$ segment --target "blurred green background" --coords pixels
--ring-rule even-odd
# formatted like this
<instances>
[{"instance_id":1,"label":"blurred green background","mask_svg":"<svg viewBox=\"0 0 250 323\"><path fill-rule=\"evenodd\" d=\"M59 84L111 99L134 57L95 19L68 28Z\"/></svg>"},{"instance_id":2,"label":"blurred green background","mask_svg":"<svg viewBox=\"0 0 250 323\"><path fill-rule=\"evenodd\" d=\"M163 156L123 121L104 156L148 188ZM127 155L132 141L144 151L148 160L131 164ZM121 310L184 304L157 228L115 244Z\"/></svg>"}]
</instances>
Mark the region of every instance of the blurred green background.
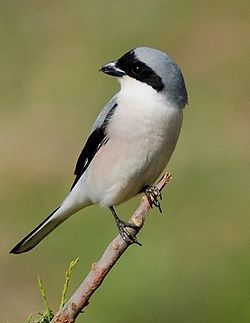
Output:
<instances>
[{"instance_id":1,"label":"blurred green background","mask_svg":"<svg viewBox=\"0 0 250 323\"><path fill-rule=\"evenodd\" d=\"M30 313L36 314L44 308L37 287L37 273L44 280L51 308L57 309L65 270L70 260L81 257L71 281L71 293L78 286L94 261L102 254L104 248L117 232L109 211L95 206L80 212L65 223L30 253L18 256L8 254L10 248L43 219L65 196L72 182L75 162L96 116L101 108L118 89L116 80L97 72L100 65L118 57L132 48L143 45L158 48L169 53L182 68L189 93L189 105L185 111L184 123L179 143L167 170L172 172L173 179L164 192L163 216L153 209L139 238L144 247L132 246L117 264L91 301L86 311L76 322L107 323L128 322L215 323L250 322L250 188L250 107L249 74L250 38L249 1L141 1L21 1L13 0L0 2L0 97L1 121L0 132L1 154L0 161L1 183L0 188L1 210L0 287L1 291L0 322L25 322ZM118 208L119 213L124 219L135 209L139 201L137 197Z\"/></svg>"}]
</instances>

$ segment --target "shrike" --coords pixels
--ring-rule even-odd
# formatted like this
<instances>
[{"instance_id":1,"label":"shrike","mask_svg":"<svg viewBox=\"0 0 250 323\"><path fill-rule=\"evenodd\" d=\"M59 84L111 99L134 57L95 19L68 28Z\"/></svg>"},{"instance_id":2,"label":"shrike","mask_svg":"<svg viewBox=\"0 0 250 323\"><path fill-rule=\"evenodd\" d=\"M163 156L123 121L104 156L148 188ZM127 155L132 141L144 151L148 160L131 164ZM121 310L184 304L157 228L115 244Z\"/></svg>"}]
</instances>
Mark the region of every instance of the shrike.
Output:
<instances>
[{"instance_id":1,"label":"shrike","mask_svg":"<svg viewBox=\"0 0 250 323\"><path fill-rule=\"evenodd\" d=\"M131 236L126 228L131 225L119 219L113 207L142 192L150 193L153 185L166 166L172 154L177 142L181 128L183 115L183 109L187 103L187 93L183 76L179 66L166 54L153 48L139 47L128 52L116 61L113 61L102 66L100 70L109 75L117 77L120 83L121 89L104 107L94 123L89 136L76 164L75 173L76 177L69 193L60 205L39 225L9 252L16 254L26 252L34 247L57 226L79 210L94 204L110 208L122 237L128 243L136 242L136 238Z\"/></svg>"}]
</instances>

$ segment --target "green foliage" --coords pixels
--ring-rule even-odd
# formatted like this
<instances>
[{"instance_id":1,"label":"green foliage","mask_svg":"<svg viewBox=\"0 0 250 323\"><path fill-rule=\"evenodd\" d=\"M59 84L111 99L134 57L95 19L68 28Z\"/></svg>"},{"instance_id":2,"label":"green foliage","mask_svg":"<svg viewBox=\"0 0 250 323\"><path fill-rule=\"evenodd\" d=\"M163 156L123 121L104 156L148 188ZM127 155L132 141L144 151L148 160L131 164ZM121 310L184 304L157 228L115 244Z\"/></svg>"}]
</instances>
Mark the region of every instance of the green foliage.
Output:
<instances>
[{"instance_id":1,"label":"green foliage","mask_svg":"<svg viewBox=\"0 0 250 323\"><path fill-rule=\"evenodd\" d=\"M50 309L50 307L48 303L46 295L44 286L43 285L42 281L38 275L38 286L40 290L42 296L43 302L44 300L45 312L43 313L38 313L41 315L40 319L35 323L49 323L50 321L53 317L52 309Z\"/></svg>"},{"instance_id":2,"label":"green foliage","mask_svg":"<svg viewBox=\"0 0 250 323\"><path fill-rule=\"evenodd\" d=\"M66 296L66 295L68 288L71 275L73 269L78 262L79 260L79 256L78 258L70 262L69 267L65 274L65 280L62 292L60 307L60 310L66 302L67 301Z\"/></svg>"},{"instance_id":3,"label":"green foliage","mask_svg":"<svg viewBox=\"0 0 250 323\"><path fill-rule=\"evenodd\" d=\"M42 281L40 277L38 275L38 287L41 293L44 304L45 309L43 313L38 313L41 317L34 322L36 323L49 323L53 317L53 312L49 305L46 294L45 288ZM79 260L79 258L76 259L70 262L69 266L65 273L65 279L62 291L61 299L59 308L62 308L63 306L66 302L67 301L66 296L68 289L71 276L73 268L75 267ZM30 315L27 321L27 323L31 323L32 315Z\"/></svg>"}]
</instances>

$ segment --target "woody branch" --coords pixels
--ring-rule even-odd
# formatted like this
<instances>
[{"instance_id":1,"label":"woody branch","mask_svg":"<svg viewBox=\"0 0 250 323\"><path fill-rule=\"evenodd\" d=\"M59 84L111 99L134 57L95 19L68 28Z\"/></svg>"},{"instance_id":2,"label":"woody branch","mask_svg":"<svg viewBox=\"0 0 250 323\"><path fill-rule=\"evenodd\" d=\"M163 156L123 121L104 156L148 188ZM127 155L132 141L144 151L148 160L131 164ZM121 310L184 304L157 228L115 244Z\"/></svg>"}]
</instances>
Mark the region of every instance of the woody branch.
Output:
<instances>
[{"instance_id":1,"label":"woody branch","mask_svg":"<svg viewBox=\"0 0 250 323\"><path fill-rule=\"evenodd\" d=\"M77 317L88 304L91 297L100 286L105 278L117 261L130 245L125 242L119 234L108 246L101 257L100 260L92 264L90 271L79 287L63 307L57 312L52 320L52 323L74 323ZM136 230L129 228L128 229L132 235L138 233L144 225L146 215L152 206L152 204L157 197L156 194L150 202L146 196L143 196L139 206L130 219L129 222L135 224L138 229ZM156 186L160 192L171 178L171 174L165 174L162 178L156 185Z\"/></svg>"}]
</instances>

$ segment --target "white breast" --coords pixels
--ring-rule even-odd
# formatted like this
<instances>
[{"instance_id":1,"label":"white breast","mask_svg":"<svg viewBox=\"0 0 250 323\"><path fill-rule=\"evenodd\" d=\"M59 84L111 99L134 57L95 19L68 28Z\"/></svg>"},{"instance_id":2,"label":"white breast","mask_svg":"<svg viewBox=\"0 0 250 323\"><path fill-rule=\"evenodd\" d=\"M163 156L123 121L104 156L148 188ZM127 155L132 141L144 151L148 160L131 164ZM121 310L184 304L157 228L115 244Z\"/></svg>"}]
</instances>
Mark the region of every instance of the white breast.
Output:
<instances>
[{"instance_id":1,"label":"white breast","mask_svg":"<svg viewBox=\"0 0 250 323\"><path fill-rule=\"evenodd\" d=\"M182 121L182 109L175 108L168 103L165 96L157 92L147 85L127 77L121 79L121 90L118 95L118 105L108 128L108 134L109 140L98 152L92 161L87 171L87 175L90 198L93 203L99 203L104 206L116 205L133 196L139 192L143 186L154 183L164 169L171 156L177 141L181 127Z\"/></svg>"}]
</instances>

